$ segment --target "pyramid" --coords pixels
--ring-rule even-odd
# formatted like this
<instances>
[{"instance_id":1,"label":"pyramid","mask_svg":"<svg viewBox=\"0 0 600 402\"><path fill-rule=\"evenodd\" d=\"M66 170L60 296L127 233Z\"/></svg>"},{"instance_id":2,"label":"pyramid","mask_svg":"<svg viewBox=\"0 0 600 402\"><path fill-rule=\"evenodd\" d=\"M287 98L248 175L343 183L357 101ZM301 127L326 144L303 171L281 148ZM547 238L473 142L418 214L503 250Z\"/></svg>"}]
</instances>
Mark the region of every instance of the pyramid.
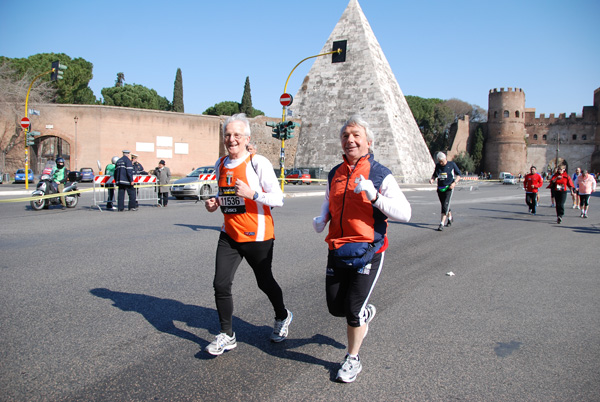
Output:
<instances>
[{"instance_id":1,"label":"pyramid","mask_svg":"<svg viewBox=\"0 0 600 402\"><path fill-rule=\"evenodd\" d=\"M421 182L431 177L434 167L429 151L389 64L357 0L351 0L320 53L331 52L334 41L347 40L346 62L332 63L332 56L321 56L316 59L294 99L293 114L302 120L302 127L298 137L298 146L295 165L299 167L322 167L326 172L342 161L342 152L339 134L343 124L352 114L359 113L369 124L375 137L374 146L375 159L392 170L399 182L410 183Z\"/></svg>"}]
</instances>

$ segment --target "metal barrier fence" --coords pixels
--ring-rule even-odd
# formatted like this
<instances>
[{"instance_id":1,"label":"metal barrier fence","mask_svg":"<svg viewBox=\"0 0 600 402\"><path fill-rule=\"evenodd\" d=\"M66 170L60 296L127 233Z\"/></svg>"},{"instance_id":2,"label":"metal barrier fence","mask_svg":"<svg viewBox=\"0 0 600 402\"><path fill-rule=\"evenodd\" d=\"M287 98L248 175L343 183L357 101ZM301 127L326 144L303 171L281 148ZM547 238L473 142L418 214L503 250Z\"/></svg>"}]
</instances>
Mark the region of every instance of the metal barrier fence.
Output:
<instances>
[{"instance_id":1,"label":"metal barrier fence","mask_svg":"<svg viewBox=\"0 0 600 402\"><path fill-rule=\"evenodd\" d=\"M479 184L480 182L478 177L474 176L461 176L461 180L457 183L456 188L458 190L465 190L465 189L469 191L479 190Z\"/></svg>"},{"instance_id":2,"label":"metal barrier fence","mask_svg":"<svg viewBox=\"0 0 600 402\"><path fill-rule=\"evenodd\" d=\"M102 175L94 176L93 187L93 206L102 211L101 205L106 205L109 201L116 207L117 201L118 188L115 184L113 176ZM134 187L136 190L136 197L137 201L150 201L154 205L158 205L158 191L157 178L152 175L136 175L134 178ZM114 189L114 195L112 200L109 200L109 190ZM125 195L125 202L128 203L128 197L126 192Z\"/></svg>"}]
</instances>

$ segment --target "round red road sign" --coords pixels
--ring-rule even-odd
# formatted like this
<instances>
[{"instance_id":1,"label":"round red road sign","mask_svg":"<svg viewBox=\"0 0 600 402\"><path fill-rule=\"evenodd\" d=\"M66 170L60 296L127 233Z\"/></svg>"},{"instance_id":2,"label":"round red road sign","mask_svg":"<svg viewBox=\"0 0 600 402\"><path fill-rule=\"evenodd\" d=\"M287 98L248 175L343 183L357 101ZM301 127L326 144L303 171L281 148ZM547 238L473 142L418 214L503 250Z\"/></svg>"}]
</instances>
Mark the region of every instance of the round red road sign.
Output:
<instances>
[{"instance_id":1,"label":"round red road sign","mask_svg":"<svg viewBox=\"0 0 600 402\"><path fill-rule=\"evenodd\" d=\"M285 93L282 96L281 94L280 101L281 105L285 107L290 106L293 102L293 98L291 94Z\"/></svg>"},{"instance_id":2,"label":"round red road sign","mask_svg":"<svg viewBox=\"0 0 600 402\"><path fill-rule=\"evenodd\" d=\"M25 117L23 117L20 122L20 124L23 129L27 129L30 125L30 121L29 118Z\"/></svg>"}]
</instances>

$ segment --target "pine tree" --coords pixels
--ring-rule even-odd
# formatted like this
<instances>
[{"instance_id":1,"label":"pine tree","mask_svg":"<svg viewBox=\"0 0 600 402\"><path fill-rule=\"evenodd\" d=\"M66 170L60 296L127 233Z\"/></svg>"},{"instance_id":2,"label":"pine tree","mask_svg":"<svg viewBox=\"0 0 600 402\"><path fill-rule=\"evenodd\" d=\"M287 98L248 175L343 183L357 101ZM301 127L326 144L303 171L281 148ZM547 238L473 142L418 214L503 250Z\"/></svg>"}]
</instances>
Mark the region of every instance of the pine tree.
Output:
<instances>
[{"instance_id":1,"label":"pine tree","mask_svg":"<svg viewBox=\"0 0 600 402\"><path fill-rule=\"evenodd\" d=\"M240 106L240 112L245 114L249 117L253 117L254 110L252 105L250 85L249 77L246 77L245 85L244 86L244 90Z\"/></svg>"},{"instance_id":2,"label":"pine tree","mask_svg":"<svg viewBox=\"0 0 600 402\"><path fill-rule=\"evenodd\" d=\"M178 68L176 74L176 78L174 83L173 104L173 111L176 112L184 113L183 90L182 77L182 73L180 68Z\"/></svg>"}]
</instances>

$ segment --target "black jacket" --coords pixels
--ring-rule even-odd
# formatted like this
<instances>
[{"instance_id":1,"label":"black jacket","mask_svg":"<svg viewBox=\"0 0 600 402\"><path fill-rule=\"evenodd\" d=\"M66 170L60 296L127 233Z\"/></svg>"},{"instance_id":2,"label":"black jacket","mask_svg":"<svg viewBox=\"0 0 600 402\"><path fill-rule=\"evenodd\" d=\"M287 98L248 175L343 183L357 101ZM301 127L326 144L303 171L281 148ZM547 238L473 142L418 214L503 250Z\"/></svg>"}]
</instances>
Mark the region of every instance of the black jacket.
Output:
<instances>
[{"instance_id":1,"label":"black jacket","mask_svg":"<svg viewBox=\"0 0 600 402\"><path fill-rule=\"evenodd\" d=\"M126 156L124 156L118 160L115 165L115 170L114 174L115 184L120 185L131 185L133 182L133 166L131 160Z\"/></svg>"}]
</instances>

